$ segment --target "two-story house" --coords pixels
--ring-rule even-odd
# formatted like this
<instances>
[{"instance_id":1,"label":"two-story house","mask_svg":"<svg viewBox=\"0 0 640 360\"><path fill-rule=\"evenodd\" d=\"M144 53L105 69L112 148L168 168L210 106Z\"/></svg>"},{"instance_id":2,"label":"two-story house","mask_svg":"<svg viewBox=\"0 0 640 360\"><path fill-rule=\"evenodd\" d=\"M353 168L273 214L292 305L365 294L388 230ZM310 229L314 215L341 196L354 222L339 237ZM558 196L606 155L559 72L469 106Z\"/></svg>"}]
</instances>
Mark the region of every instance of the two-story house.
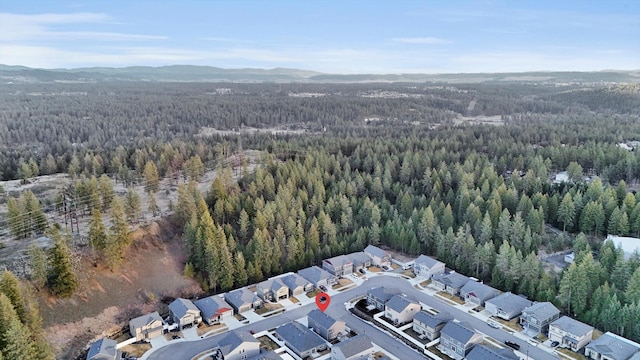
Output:
<instances>
[{"instance_id":1,"label":"two-story house","mask_svg":"<svg viewBox=\"0 0 640 360\"><path fill-rule=\"evenodd\" d=\"M420 255L414 262L413 271L417 277L421 277L426 279L430 279L434 276L445 272L445 263L439 261L430 257L424 255Z\"/></svg>"},{"instance_id":2,"label":"two-story house","mask_svg":"<svg viewBox=\"0 0 640 360\"><path fill-rule=\"evenodd\" d=\"M467 323L461 322L460 323L449 321L441 330L440 343L437 347L439 351L455 360L462 360L470 351L474 346L482 341L483 336L472 329Z\"/></svg>"},{"instance_id":3,"label":"two-story house","mask_svg":"<svg viewBox=\"0 0 640 360\"><path fill-rule=\"evenodd\" d=\"M563 316L549 324L549 338L550 340L559 342L560 346L567 347L574 351L578 351L588 344L592 340L594 328L591 326L566 316Z\"/></svg>"},{"instance_id":4,"label":"two-story house","mask_svg":"<svg viewBox=\"0 0 640 360\"><path fill-rule=\"evenodd\" d=\"M391 255L382 249L373 245L369 245L364 249L364 253L369 256L372 260L372 264L379 267L386 266L391 266Z\"/></svg>"},{"instance_id":5,"label":"two-story house","mask_svg":"<svg viewBox=\"0 0 640 360\"><path fill-rule=\"evenodd\" d=\"M470 279L470 278L462 274L455 272L449 273L436 275L432 277L432 286L441 291L444 291L452 295L459 295L461 289Z\"/></svg>"},{"instance_id":6,"label":"two-story house","mask_svg":"<svg viewBox=\"0 0 640 360\"><path fill-rule=\"evenodd\" d=\"M244 360L253 358L260 354L260 341L246 332L235 331L231 331L224 334L217 342L217 349L223 356L225 360Z\"/></svg>"},{"instance_id":7,"label":"two-story house","mask_svg":"<svg viewBox=\"0 0 640 360\"><path fill-rule=\"evenodd\" d=\"M256 291L257 296L266 301L278 301L282 299L288 299L289 295L289 289L280 278L272 278L257 284Z\"/></svg>"},{"instance_id":8,"label":"two-story house","mask_svg":"<svg viewBox=\"0 0 640 360\"><path fill-rule=\"evenodd\" d=\"M585 356L587 359L598 360L637 360L640 356L640 344L634 342L630 340L607 331L606 333L590 343L585 348Z\"/></svg>"},{"instance_id":9,"label":"two-story house","mask_svg":"<svg viewBox=\"0 0 640 360\"><path fill-rule=\"evenodd\" d=\"M226 293L224 297L225 301L231 305L234 310L237 314L253 309L257 309L263 307L263 300L259 298L256 294L246 288L242 288Z\"/></svg>"},{"instance_id":10,"label":"two-story house","mask_svg":"<svg viewBox=\"0 0 640 360\"><path fill-rule=\"evenodd\" d=\"M114 340L106 338L103 338L96 341L91 345L86 357L86 360L118 360L122 359L122 355L121 351L117 349L117 342Z\"/></svg>"},{"instance_id":11,"label":"two-story house","mask_svg":"<svg viewBox=\"0 0 640 360\"><path fill-rule=\"evenodd\" d=\"M411 322L416 314L421 311L421 305L416 301L404 295L394 295L385 303L385 317L393 324L397 326Z\"/></svg>"},{"instance_id":12,"label":"two-story house","mask_svg":"<svg viewBox=\"0 0 640 360\"><path fill-rule=\"evenodd\" d=\"M384 311L386 302L395 295L400 294L400 291L396 288L376 287L367 291L367 305L372 306L376 309L380 311Z\"/></svg>"},{"instance_id":13,"label":"two-story house","mask_svg":"<svg viewBox=\"0 0 640 360\"><path fill-rule=\"evenodd\" d=\"M487 285L479 282L473 281L468 281L460 290L460 297L464 299L466 303L473 304L479 306L484 306L486 301L491 299L499 295L500 293L498 290Z\"/></svg>"},{"instance_id":14,"label":"two-story house","mask_svg":"<svg viewBox=\"0 0 640 360\"><path fill-rule=\"evenodd\" d=\"M317 309L313 309L307 316L307 322L309 327L321 336L326 340L329 341L336 339L339 334L345 332L346 326L344 321L337 320L325 313Z\"/></svg>"},{"instance_id":15,"label":"two-story house","mask_svg":"<svg viewBox=\"0 0 640 360\"><path fill-rule=\"evenodd\" d=\"M425 338L432 341L440 337L440 331L448 322L454 319L447 311L442 311L435 315L424 311L420 311L414 316L413 323L413 329L421 338Z\"/></svg>"},{"instance_id":16,"label":"two-story house","mask_svg":"<svg viewBox=\"0 0 640 360\"><path fill-rule=\"evenodd\" d=\"M296 273L292 273L281 277L282 282L289 288L289 296L297 296L313 290L314 286L312 283Z\"/></svg>"},{"instance_id":17,"label":"two-story house","mask_svg":"<svg viewBox=\"0 0 640 360\"><path fill-rule=\"evenodd\" d=\"M365 269L371 266L372 264L372 260L370 256L363 252L353 252L355 253L348 254L347 257L349 258L353 265L353 272L355 273L359 271L361 269Z\"/></svg>"},{"instance_id":18,"label":"two-story house","mask_svg":"<svg viewBox=\"0 0 640 360\"><path fill-rule=\"evenodd\" d=\"M152 313L143 315L132 319L129 322L130 334L138 341L145 340L149 340L156 337L162 336L164 329L164 322L157 311Z\"/></svg>"},{"instance_id":19,"label":"two-story house","mask_svg":"<svg viewBox=\"0 0 640 360\"><path fill-rule=\"evenodd\" d=\"M501 318L505 320L510 320L520 315L524 309L532 305L532 302L528 300L524 297L507 292L485 301L485 309L494 316Z\"/></svg>"},{"instance_id":20,"label":"two-story house","mask_svg":"<svg viewBox=\"0 0 640 360\"><path fill-rule=\"evenodd\" d=\"M337 280L336 276L321 268L317 266L312 266L307 268L299 270L298 274L312 283L316 288L320 288L324 287L327 289L336 284Z\"/></svg>"},{"instance_id":21,"label":"two-story house","mask_svg":"<svg viewBox=\"0 0 640 360\"><path fill-rule=\"evenodd\" d=\"M280 326L275 331L275 335L279 340L284 342L286 346L298 356L303 359L310 356L315 357L318 353L327 349L327 343L321 337L311 330L297 322L293 321Z\"/></svg>"},{"instance_id":22,"label":"two-story house","mask_svg":"<svg viewBox=\"0 0 640 360\"><path fill-rule=\"evenodd\" d=\"M536 334L546 332L550 324L560 317L560 312L551 302L537 302L523 310L520 319L520 323L528 334Z\"/></svg>"},{"instance_id":23,"label":"two-story house","mask_svg":"<svg viewBox=\"0 0 640 360\"><path fill-rule=\"evenodd\" d=\"M340 255L327 259L323 260L322 267L327 271L337 277L342 277L351 274L353 271L353 264L349 258L345 255Z\"/></svg>"},{"instance_id":24,"label":"two-story house","mask_svg":"<svg viewBox=\"0 0 640 360\"><path fill-rule=\"evenodd\" d=\"M190 327L194 325L198 325L202 320L200 311L191 300L180 298L176 298L173 302L169 304L170 315L174 323L177 324L180 330Z\"/></svg>"},{"instance_id":25,"label":"two-story house","mask_svg":"<svg viewBox=\"0 0 640 360\"><path fill-rule=\"evenodd\" d=\"M516 355L512 349L507 348L499 349L491 347L484 345L475 345L471 350L466 356L465 360L520 360L520 357Z\"/></svg>"}]
</instances>

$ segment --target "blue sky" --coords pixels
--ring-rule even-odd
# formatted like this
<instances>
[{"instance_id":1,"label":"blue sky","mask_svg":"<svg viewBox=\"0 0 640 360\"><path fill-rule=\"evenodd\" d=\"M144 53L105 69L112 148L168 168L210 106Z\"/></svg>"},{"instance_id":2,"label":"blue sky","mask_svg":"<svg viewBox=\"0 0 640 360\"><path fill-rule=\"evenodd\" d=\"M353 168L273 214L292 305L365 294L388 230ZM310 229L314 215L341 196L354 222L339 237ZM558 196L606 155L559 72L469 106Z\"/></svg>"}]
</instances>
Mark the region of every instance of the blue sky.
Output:
<instances>
[{"instance_id":1,"label":"blue sky","mask_svg":"<svg viewBox=\"0 0 640 360\"><path fill-rule=\"evenodd\" d=\"M459 1L453 0L425 1L377 0L360 1L298 0L294 1L242 0L209 1L201 0L107 1L24 0L0 2L0 63L45 68L67 68L97 66L119 67L137 65L158 66L176 64L208 65L227 68L257 67L262 68L287 67L335 73L419 73L496 72L551 70L587 71L609 69L640 69L640 1L614 0Z\"/></svg>"}]
</instances>

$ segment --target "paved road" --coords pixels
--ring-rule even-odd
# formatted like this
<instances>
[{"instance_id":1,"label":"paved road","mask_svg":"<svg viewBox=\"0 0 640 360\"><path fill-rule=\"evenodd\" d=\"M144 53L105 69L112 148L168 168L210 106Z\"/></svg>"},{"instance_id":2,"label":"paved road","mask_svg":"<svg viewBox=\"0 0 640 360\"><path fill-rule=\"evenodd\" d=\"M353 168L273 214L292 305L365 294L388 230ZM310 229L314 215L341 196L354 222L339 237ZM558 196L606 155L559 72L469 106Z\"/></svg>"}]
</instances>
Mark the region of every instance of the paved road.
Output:
<instances>
[{"instance_id":1,"label":"paved road","mask_svg":"<svg viewBox=\"0 0 640 360\"><path fill-rule=\"evenodd\" d=\"M354 298L365 294L367 290L377 286L396 287L406 294L416 297L420 301L437 310L449 312L454 318L468 323L475 329L500 341L510 340L519 344L521 352L527 353L530 359L541 360L556 359L554 356L504 331L491 328L483 321L462 310L448 305L414 288L409 282L399 278L388 276L372 276L360 286L342 292L332 297L331 305L327 310L328 314L345 322L348 327L359 333L365 333L375 343L391 354L401 359L414 359L418 357L418 352L395 338L355 316L345 309L344 303ZM177 342L167 345L152 352L146 358L152 360L189 360L197 354L215 347L221 335L216 335L198 341L182 342ZM257 332L264 331L305 316L314 308L316 304L310 304L269 317L261 321L238 328L237 331L246 331L253 330Z\"/></svg>"}]
</instances>

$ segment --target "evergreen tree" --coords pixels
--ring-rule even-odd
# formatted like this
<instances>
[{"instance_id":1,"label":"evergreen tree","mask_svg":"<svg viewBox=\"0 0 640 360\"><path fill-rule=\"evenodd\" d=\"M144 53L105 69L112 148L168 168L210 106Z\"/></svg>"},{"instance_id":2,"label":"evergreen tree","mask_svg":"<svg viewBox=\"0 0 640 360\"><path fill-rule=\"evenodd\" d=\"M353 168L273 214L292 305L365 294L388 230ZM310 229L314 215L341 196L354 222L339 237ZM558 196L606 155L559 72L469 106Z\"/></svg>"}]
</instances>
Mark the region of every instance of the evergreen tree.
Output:
<instances>
[{"instance_id":1,"label":"evergreen tree","mask_svg":"<svg viewBox=\"0 0 640 360\"><path fill-rule=\"evenodd\" d=\"M152 194L158 191L159 187L159 176L157 168L154 161L148 161L145 165L144 169L143 174L145 181L144 189L147 193Z\"/></svg>"},{"instance_id":2,"label":"evergreen tree","mask_svg":"<svg viewBox=\"0 0 640 360\"><path fill-rule=\"evenodd\" d=\"M141 203L140 198L137 192L133 189L129 189L126 195L125 200L125 209L127 221L131 223L138 221L141 215Z\"/></svg>"},{"instance_id":3,"label":"evergreen tree","mask_svg":"<svg viewBox=\"0 0 640 360\"><path fill-rule=\"evenodd\" d=\"M52 226L50 233L54 245L49 255L49 270L48 281L50 290L55 296L64 297L69 297L74 293L78 286L77 279L72 266L70 258L70 251L67 245L66 241L56 228Z\"/></svg>"},{"instance_id":4,"label":"evergreen tree","mask_svg":"<svg viewBox=\"0 0 640 360\"><path fill-rule=\"evenodd\" d=\"M150 193L148 195L149 198L148 203L148 211L150 211L154 217L158 216L160 213L160 209L156 202L155 195Z\"/></svg>"},{"instance_id":5,"label":"evergreen tree","mask_svg":"<svg viewBox=\"0 0 640 360\"><path fill-rule=\"evenodd\" d=\"M575 212L575 208L573 200L570 193L566 193L561 202L558 211L558 221L563 224L563 231L566 231L567 226L572 227L574 223Z\"/></svg>"},{"instance_id":6,"label":"evergreen tree","mask_svg":"<svg viewBox=\"0 0 640 360\"><path fill-rule=\"evenodd\" d=\"M88 237L88 241L93 251L97 251L100 252L104 251L107 245L107 231L102 219L102 214L98 208L94 208L92 211L92 216L89 225Z\"/></svg>"},{"instance_id":7,"label":"evergreen tree","mask_svg":"<svg viewBox=\"0 0 640 360\"><path fill-rule=\"evenodd\" d=\"M47 278L48 267L47 262L47 256L45 251L40 247L35 244L31 244L29 248L29 254L31 270L30 279L34 286L39 290L46 284Z\"/></svg>"},{"instance_id":8,"label":"evergreen tree","mask_svg":"<svg viewBox=\"0 0 640 360\"><path fill-rule=\"evenodd\" d=\"M235 275L234 284L236 288L242 287L246 285L248 280L248 275L247 273L245 259L242 252L238 251L235 255L234 260L234 269Z\"/></svg>"}]
</instances>

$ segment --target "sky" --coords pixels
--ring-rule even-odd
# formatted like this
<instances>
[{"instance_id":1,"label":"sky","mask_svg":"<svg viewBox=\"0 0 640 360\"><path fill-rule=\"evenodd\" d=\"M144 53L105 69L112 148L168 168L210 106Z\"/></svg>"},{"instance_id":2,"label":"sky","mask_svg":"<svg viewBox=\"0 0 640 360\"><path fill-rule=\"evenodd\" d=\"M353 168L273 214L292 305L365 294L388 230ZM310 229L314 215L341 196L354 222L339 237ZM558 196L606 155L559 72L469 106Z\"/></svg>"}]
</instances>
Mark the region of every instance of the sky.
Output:
<instances>
[{"instance_id":1,"label":"sky","mask_svg":"<svg viewBox=\"0 0 640 360\"><path fill-rule=\"evenodd\" d=\"M41 68L156 66L179 64L206 65L227 68L295 68L330 73L454 73L493 72L634 70L640 69L640 1L634 0L508 0L437 0L388 0L384 1L326 0L185 0L121 1L31 0L12 1L0 1L0 63Z\"/></svg>"}]
</instances>

